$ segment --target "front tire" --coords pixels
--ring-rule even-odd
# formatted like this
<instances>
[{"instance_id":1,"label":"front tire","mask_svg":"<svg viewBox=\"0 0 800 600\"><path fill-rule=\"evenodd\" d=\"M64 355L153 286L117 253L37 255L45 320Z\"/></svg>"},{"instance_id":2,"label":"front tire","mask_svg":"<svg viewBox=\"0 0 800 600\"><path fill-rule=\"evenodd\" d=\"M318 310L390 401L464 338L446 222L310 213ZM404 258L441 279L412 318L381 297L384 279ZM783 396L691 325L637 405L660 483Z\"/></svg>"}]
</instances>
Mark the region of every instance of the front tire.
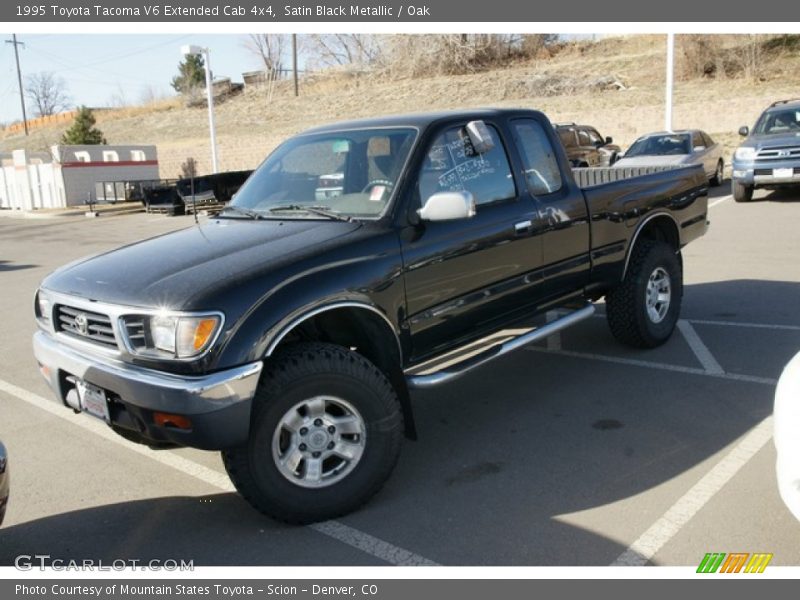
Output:
<instances>
[{"instance_id":1,"label":"front tire","mask_svg":"<svg viewBox=\"0 0 800 600\"><path fill-rule=\"evenodd\" d=\"M754 186L748 186L732 180L732 194L735 201L740 203L747 202L751 201L753 194L754 190Z\"/></svg>"},{"instance_id":2,"label":"front tire","mask_svg":"<svg viewBox=\"0 0 800 600\"><path fill-rule=\"evenodd\" d=\"M638 242L633 250L624 280L606 296L607 320L612 333L617 340L627 345L638 348L652 348L664 344L673 332L679 316L683 289L681 264L675 251L670 245L663 242L644 240Z\"/></svg>"},{"instance_id":3,"label":"front tire","mask_svg":"<svg viewBox=\"0 0 800 600\"><path fill-rule=\"evenodd\" d=\"M337 517L359 508L378 491L389 477L398 459L402 439L403 423L401 408L394 390L386 377L375 365L357 353L333 344L303 343L290 347L270 362L263 375L254 399L250 436L246 446L222 451L224 466L237 490L256 509L271 517L288 523L303 524Z\"/></svg>"}]
</instances>

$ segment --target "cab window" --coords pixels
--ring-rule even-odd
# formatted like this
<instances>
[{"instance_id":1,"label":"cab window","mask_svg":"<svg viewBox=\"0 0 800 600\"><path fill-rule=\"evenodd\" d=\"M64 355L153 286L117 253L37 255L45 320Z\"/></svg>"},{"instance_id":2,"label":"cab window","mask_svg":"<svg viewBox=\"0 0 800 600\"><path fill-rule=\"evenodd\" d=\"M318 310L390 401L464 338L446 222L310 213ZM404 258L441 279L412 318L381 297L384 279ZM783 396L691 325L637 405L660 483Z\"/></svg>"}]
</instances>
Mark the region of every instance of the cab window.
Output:
<instances>
[{"instance_id":1,"label":"cab window","mask_svg":"<svg viewBox=\"0 0 800 600\"><path fill-rule=\"evenodd\" d=\"M562 186L561 174L554 149L540 123L531 119L522 119L513 121L513 127L525 170L526 180L532 195L544 195L558 191Z\"/></svg>"},{"instance_id":2,"label":"cab window","mask_svg":"<svg viewBox=\"0 0 800 600\"><path fill-rule=\"evenodd\" d=\"M428 150L418 180L418 192L421 203L425 203L429 197L438 192L457 191L467 191L472 194L477 206L484 205L515 198L517 194L508 158L497 130L493 126L487 125L493 138L494 146L482 155L475 151L464 127L455 127L447 130L435 139Z\"/></svg>"},{"instance_id":3,"label":"cab window","mask_svg":"<svg viewBox=\"0 0 800 600\"><path fill-rule=\"evenodd\" d=\"M587 129L587 134L589 137L591 144L597 146L601 146L605 144L604 140L596 130L592 129Z\"/></svg>"}]
</instances>

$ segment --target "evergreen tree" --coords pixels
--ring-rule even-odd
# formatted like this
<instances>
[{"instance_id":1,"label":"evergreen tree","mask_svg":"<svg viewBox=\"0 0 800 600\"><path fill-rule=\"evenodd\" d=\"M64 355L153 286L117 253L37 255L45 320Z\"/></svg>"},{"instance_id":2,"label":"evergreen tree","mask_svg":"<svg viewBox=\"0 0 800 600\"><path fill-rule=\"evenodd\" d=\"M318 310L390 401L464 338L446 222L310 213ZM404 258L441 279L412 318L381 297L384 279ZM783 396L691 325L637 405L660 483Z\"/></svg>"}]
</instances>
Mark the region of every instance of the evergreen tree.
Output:
<instances>
[{"instance_id":1,"label":"evergreen tree","mask_svg":"<svg viewBox=\"0 0 800 600\"><path fill-rule=\"evenodd\" d=\"M81 106L71 127L65 131L61 138L61 145L86 145L108 144L101 131L94 127L96 120L91 109L85 106Z\"/></svg>"},{"instance_id":2,"label":"evergreen tree","mask_svg":"<svg viewBox=\"0 0 800 600\"><path fill-rule=\"evenodd\" d=\"M202 55L187 55L185 61L178 63L179 75L173 77L171 84L174 89L181 94L185 94L204 85L205 78L204 61Z\"/></svg>"}]
</instances>

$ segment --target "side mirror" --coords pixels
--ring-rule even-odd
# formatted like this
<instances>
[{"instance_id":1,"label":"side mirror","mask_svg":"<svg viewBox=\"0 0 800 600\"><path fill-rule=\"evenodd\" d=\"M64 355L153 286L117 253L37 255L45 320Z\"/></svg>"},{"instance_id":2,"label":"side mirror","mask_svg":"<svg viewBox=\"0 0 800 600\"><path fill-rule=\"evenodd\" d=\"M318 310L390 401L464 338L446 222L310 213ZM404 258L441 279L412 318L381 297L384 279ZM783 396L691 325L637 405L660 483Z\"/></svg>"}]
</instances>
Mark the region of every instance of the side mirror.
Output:
<instances>
[{"instance_id":1,"label":"side mirror","mask_svg":"<svg viewBox=\"0 0 800 600\"><path fill-rule=\"evenodd\" d=\"M443 221L470 218L474 216L476 211L474 198L470 192L460 192L438 192L429 197L422 208L418 210L418 215L422 220L433 221Z\"/></svg>"},{"instance_id":2,"label":"side mirror","mask_svg":"<svg viewBox=\"0 0 800 600\"><path fill-rule=\"evenodd\" d=\"M612 144L613 142L613 138L609 136L608 135L605 139L605 144Z\"/></svg>"},{"instance_id":3,"label":"side mirror","mask_svg":"<svg viewBox=\"0 0 800 600\"><path fill-rule=\"evenodd\" d=\"M698 152L706 150L706 146L700 145L693 147L693 152Z\"/></svg>"},{"instance_id":4,"label":"side mirror","mask_svg":"<svg viewBox=\"0 0 800 600\"><path fill-rule=\"evenodd\" d=\"M481 120L469 122L466 126L467 133L474 150L479 154L484 154L490 151L495 145L492 135L487 125Z\"/></svg>"},{"instance_id":5,"label":"side mirror","mask_svg":"<svg viewBox=\"0 0 800 600\"><path fill-rule=\"evenodd\" d=\"M738 131L739 135L745 137L749 135L749 130L748 126L741 126Z\"/></svg>"}]
</instances>

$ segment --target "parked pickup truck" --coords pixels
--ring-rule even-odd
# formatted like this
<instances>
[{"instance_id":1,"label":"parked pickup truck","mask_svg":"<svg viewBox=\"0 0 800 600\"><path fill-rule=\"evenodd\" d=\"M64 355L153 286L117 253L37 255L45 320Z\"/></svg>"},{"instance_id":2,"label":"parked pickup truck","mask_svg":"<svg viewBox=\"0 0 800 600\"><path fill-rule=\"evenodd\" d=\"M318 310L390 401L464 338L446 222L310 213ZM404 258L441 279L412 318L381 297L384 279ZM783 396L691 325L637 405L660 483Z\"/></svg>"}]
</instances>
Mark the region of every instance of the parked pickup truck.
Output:
<instances>
[{"instance_id":1,"label":"parked pickup truck","mask_svg":"<svg viewBox=\"0 0 800 600\"><path fill-rule=\"evenodd\" d=\"M35 296L35 313L40 329L32 340L37 360L59 403L103 419L123 437L155 447L184 446L221 451L225 467L236 488L257 510L294 524L330 518L355 510L378 491L396 464L403 436L416 437L409 390L444 384L512 350L543 338L593 315L593 302L605 297L608 324L618 341L643 349L667 341L678 319L682 293L682 248L707 230L707 179L701 166L572 170L550 122L542 113L528 110L485 110L379 118L331 125L299 134L278 147L246 182L228 208L204 224L137 243L63 267L46 278Z\"/></svg>"}]
</instances>

